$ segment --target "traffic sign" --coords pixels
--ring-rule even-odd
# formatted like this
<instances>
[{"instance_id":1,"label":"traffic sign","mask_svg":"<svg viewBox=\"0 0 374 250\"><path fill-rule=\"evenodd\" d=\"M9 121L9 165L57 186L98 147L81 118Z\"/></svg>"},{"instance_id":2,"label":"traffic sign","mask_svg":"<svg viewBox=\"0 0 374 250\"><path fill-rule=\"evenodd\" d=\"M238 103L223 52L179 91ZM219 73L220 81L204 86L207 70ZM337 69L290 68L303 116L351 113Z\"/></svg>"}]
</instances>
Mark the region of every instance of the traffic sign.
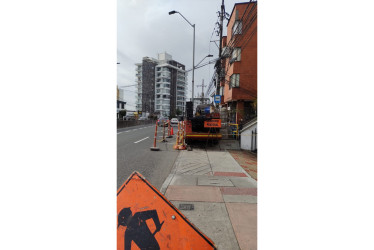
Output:
<instances>
[{"instance_id":1,"label":"traffic sign","mask_svg":"<svg viewBox=\"0 0 374 250\"><path fill-rule=\"evenodd\" d=\"M134 172L121 187L117 193L117 217L118 221L117 232L117 250L142 249L216 249L214 243L198 229L164 196L153 186L138 172Z\"/></svg>"},{"instance_id":2,"label":"traffic sign","mask_svg":"<svg viewBox=\"0 0 374 250\"><path fill-rule=\"evenodd\" d=\"M216 103L220 103L221 101L221 96L219 95L215 95L214 98L214 102Z\"/></svg>"},{"instance_id":3,"label":"traffic sign","mask_svg":"<svg viewBox=\"0 0 374 250\"><path fill-rule=\"evenodd\" d=\"M204 121L204 127L207 128L221 128L221 119L211 119L213 120Z\"/></svg>"}]
</instances>

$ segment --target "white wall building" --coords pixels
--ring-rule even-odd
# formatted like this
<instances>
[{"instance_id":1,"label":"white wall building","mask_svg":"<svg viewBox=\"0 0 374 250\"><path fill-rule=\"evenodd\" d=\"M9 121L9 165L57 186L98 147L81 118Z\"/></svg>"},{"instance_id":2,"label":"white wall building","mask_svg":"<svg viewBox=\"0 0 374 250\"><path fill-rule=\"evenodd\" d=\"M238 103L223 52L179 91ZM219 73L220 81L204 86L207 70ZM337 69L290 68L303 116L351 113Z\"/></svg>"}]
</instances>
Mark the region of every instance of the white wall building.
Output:
<instances>
[{"instance_id":1,"label":"white wall building","mask_svg":"<svg viewBox=\"0 0 374 250\"><path fill-rule=\"evenodd\" d=\"M165 52L158 54L158 59L146 57L143 58L143 63L136 64L136 81L138 85L137 98L137 109L145 112L149 110L144 110L150 103L154 112L160 116L168 116L172 114L176 114L177 110L181 111L182 116L185 112L185 106L187 91L187 74L185 70L185 65L182 64L173 60L171 55ZM150 67L145 68L145 63L150 61L155 62L154 75L154 79L145 74L145 69L149 73L150 70L154 70ZM146 95L143 95L146 87L148 92L154 85L154 93Z\"/></svg>"}]
</instances>

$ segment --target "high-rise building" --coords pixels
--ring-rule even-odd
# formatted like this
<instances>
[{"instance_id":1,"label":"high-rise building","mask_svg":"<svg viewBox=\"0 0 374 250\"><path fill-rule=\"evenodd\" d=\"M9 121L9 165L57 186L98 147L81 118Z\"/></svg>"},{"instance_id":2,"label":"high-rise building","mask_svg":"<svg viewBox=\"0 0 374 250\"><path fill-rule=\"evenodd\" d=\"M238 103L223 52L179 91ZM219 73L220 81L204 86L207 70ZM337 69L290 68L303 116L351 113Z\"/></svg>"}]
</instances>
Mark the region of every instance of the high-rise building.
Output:
<instances>
[{"instance_id":1,"label":"high-rise building","mask_svg":"<svg viewBox=\"0 0 374 250\"><path fill-rule=\"evenodd\" d=\"M141 63L136 64L136 74L138 86L137 97L137 110L145 113L156 114L161 116L178 115L178 114L183 115L185 112L185 106L187 90L187 74L185 71L185 65L182 64L172 59L172 56L166 53L158 53L158 59L148 57L144 57Z\"/></svg>"}]
</instances>

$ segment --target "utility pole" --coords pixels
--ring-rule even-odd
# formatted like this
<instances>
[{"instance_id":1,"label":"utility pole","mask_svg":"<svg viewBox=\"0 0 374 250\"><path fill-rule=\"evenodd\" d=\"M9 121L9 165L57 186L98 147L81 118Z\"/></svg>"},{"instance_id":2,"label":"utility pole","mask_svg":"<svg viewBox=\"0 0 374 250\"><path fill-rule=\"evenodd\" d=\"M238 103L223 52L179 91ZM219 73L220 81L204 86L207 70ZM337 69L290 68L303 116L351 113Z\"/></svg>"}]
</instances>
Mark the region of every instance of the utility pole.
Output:
<instances>
[{"instance_id":1,"label":"utility pole","mask_svg":"<svg viewBox=\"0 0 374 250\"><path fill-rule=\"evenodd\" d=\"M225 13L225 11L224 0L222 0L220 16L219 33L220 33L219 56L219 61L217 67L217 73L216 92L216 96L219 92L221 78L222 66L222 62L221 58L222 54L222 45L223 27L223 21Z\"/></svg>"}]
</instances>

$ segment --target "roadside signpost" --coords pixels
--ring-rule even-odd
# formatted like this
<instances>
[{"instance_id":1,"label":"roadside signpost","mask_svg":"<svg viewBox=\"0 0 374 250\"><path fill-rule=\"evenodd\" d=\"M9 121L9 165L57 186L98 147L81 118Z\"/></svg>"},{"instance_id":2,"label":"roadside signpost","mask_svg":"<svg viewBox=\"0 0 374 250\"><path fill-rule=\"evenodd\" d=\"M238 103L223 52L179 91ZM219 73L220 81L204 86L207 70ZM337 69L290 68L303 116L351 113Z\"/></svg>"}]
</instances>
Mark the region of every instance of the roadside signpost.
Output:
<instances>
[{"instance_id":1,"label":"roadside signpost","mask_svg":"<svg viewBox=\"0 0 374 250\"><path fill-rule=\"evenodd\" d=\"M221 101L221 96L219 95L215 95L214 98L214 102L216 103L220 103Z\"/></svg>"}]
</instances>

